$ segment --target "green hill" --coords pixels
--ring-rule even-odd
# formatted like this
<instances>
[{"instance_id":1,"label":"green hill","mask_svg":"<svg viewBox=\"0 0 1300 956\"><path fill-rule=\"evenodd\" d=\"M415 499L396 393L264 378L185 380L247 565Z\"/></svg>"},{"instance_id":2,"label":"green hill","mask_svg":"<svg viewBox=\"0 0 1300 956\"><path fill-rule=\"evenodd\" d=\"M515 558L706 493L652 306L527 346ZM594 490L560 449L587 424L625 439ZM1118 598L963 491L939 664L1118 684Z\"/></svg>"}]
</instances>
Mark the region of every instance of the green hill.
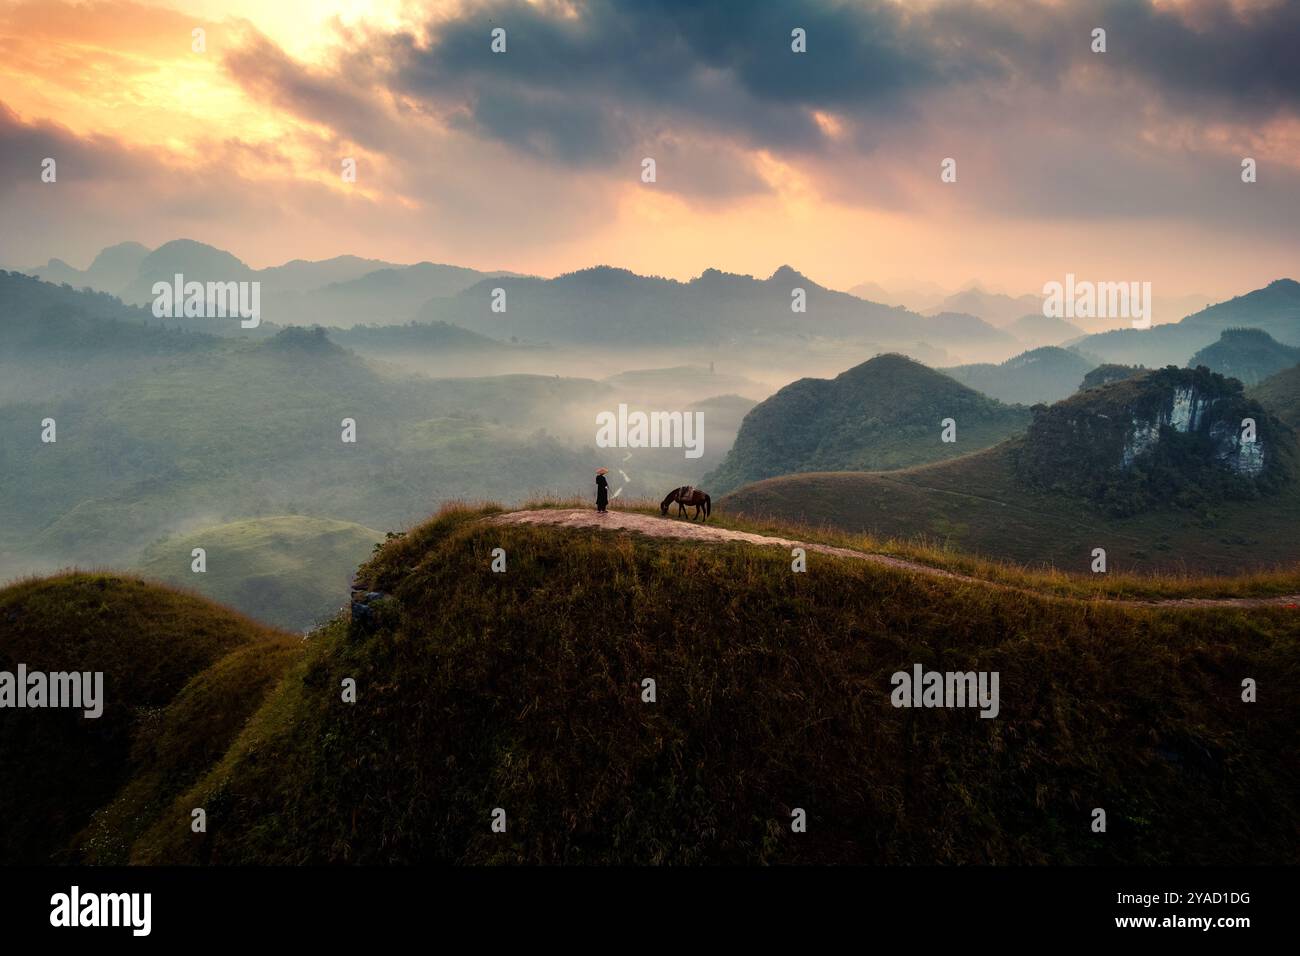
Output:
<instances>
[{"instance_id":1,"label":"green hill","mask_svg":"<svg viewBox=\"0 0 1300 956\"><path fill-rule=\"evenodd\" d=\"M449 512L387 545L360 573L361 586L381 593L368 615L326 627L227 753L133 844L131 858L141 863L1262 863L1295 859L1297 802L1296 697L1276 690L1294 685L1300 622L1293 610L1145 610L1091 603L1085 615L1069 602L982 586L963 587L885 566L819 555L798 575L783 549L673 542L636 535L483 523L479 511ZM920 664L931 669L998 671L1000 716L982 720L974 710L900 710L890 706L891 674ZM210 808L207 834L189 832L190 807ZM1103 839L1089 829L1093 807L1106 808L1110 828ZM1241 677L1260 683L1259 703L1241 702ZM509 555L506 574L489 570L494 547ZM795 807L807 811L807 833L790 832ZM506 812L506 832L491 830L494 807ZM356 703L340 698L346 679L356 681ZM645 678L655 680L656 701L641 698Z\"/></svg>"},{"instance_id":2,"label":"green hill","mask_svg":"<svg viewBox=\"0 0 1300 956\"><path fill-rule=\"evenodd\" d=\"M1300 346L1300 282L1289 278L1273 280L1265 287L1208 307L1183 319L1179 325L1221 331L1237 328L1260 329L1278 341L1291 346Z\"/></svg>"},{"instance_id":3,"label":"green hill","mask_svg":"<svg viewBox=\"0 0 1300 956\"><path fill-rule=\"evenodd\" d=\"M1185 508L1210 509L1228 501L1250 499L1279 490L1294 481L1295 434L1254 401L1244 396L1241 383L1200 368L1194 370L1171 367L1078 393L1050 407L1039 406L1023 439L1010 447L1018 478L1027 485L1069 496L1085 496L1119 515L1173 504ZM1243 423L1253 422L1254 438L1243 439Z\"/></svg>"},{"instance_id":4,"label":"green hill","mask_svg":"<svg viewBox=\"0 0 1300 956\"><path fill-rule=\"evenodd\" d=\"M1112 364L1102 364L1093 369L1086 374L1078 387L1079 391L1100 387L1107 384L1146 374L1149 370L1142 366L1135 366Z\"/></svg>"},{"instance_id":5,"label":"green hill","mask_svg":"<svg viewBox=\"0 0 1300 956\"><path fill-rule=\"evenodd\" d=\"M35 863L68 860L70 840L149 761L142 749L164 714L163 727L192 736L194 747L225 750L240 716L249 714L272 679L278 677L301 643L204 599L126 576L70 573L44 579L26 581L0 589L0 670L12 674L21 663L31 672L86 671L103 673L103 714L90 720L80 710L0 708L0 820L0 863ZM227 683L219 699L206 699L199 682L220 679L217 669L231 656L247 650L252 654L239 668L250 680ZM187 699L189 719L182 725L169 720L169 707ZM184 780L156 781L152 789L173 795Z\"/></svg>"},{"instance_id":6,"label":"green hill","mask_svg":"<svg viewBox=\"0 0 1300 956\"><path fill-rule=\"evenodd\" d=\"M1295 366L1270 377L1247 391L1247 395L1257 401L1284 422L1294 428L1300 431L1300 366Z\"/></svg>"},{"instance_id":7,"label":"green hill","mask_svg":"<svg viewBox=\"0 0 1300 956\"><path fill-rule=\"evenodd\" d=\"M1205 366L1220 374L1237 379L1247 385L1254 385L1276 373L1300 363L1300 348L1283 345L1271 337L1268 333L1258 329L1229 329L1222 332L1219 341L1200 350L1188 362L1189 367Z\"/></svg>"},{"instance_id":8,"label":"green hill","mask_svg":"<svg viewBox=\"0 0 1300 956\"><path fill-rule=\"evenodd\" d=\"M368 556L374 544L384 539L383 533L352 523L302 516L284 516L242 521L200 529L150 546L140 562L140 571L150 577L192 589L274 626L299 631L330 616L343 603L354 569ZM206 553L206 571L198 574L192 570L192 550L201 547Z\"/></svg>"},{"instance_id":9,"label":"green hill","mask_svg":"<svg viewBox=\"0 0 1300 956\"><path fill-rule=\"evenodd\" d=\"M898 468L954 457L995 443L1022 429L1029 422L1029 409L1007 406L901 355L880 355L830 380L805 378L788 385L748 412L733 447L721 465L703 480L711 492L717 493L772 476L802 472L845 469L868 470ZM956 442L942 442L942 421L949 417L956 421Z\"/></svg>"},{"instance_id":10,"label":"green hill","mask_svg":"<svg viewBox=\"0 0 1300 956\"><path fill-rule=\"evenodd\" d=\"M1080 380L1093 368L1095 363L1074 351L1051 346L1047 346L1025 352L998 364L982 363L939 369L945 374L983 394L1002 402L1028 405L1059 400L1071 394Z\"/></svg>"},{"instance_id":11,"label":"green hill","mask_svg":"<svg viewBox=\"0 0 1300 956\"><path fill-rule=\"evenodd\" d=\"M794 475L750 484L723 498L718 510L868 533L880 538L937 543L989 558L1086 572L1094 547L1106 549L1111 570L1211 573L1233 573L1295 562L1294 529L1300 526L1300 483L1295 480L1294 435L1259 404L1242 395L1238 384L1202 371L1169 368L1082 392L1049 408L1039 407L1025 437L952 461L891 473ZM1246 416L1257 419L1259 445L1243 449L1239 422Z\"/></svg>"}]
</instances>

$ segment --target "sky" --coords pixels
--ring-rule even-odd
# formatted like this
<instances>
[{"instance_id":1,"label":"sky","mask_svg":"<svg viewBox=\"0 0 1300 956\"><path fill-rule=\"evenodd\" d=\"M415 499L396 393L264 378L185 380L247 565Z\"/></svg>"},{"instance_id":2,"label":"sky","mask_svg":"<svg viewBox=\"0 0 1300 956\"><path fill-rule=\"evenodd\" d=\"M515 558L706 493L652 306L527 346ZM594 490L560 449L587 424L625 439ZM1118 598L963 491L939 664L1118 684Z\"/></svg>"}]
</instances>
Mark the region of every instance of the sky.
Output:
<instances>
[{"instance_id":1,"label":"sky","mask_svg":"<svg viewBox=\"0 0 1300 956\"><path fill-rule=\"evenodd\" d=\"M764 277L786 263L829 287L917 282L1031 293L1069 273L1096 281L1151 281L1156 295L1233 296L1300 270L1300 1L1018 0L683 2L664 0L452 0L428 4L392 0L0 1L0 265L31 268L55 256L83 269L106 244L191 238L227 249L255 267L344 254L554 275L602 263L685 280L710 267ZM1256 160L1257 182L1241 182L1244 157ZM56 182L42 182L43 159L56 159ZM955 159L956 182L941 181L941 164ZM792 51L792 30L804 30L807 52ZM490 49L496 28L505 30L505 53ZM655 159L655 183L642 181L645 158ZM1095 28L1105 29L1106 52L1093 52ZM356 160L355 183L341 173L346 158Z\"/></svg>"}]
</instances>

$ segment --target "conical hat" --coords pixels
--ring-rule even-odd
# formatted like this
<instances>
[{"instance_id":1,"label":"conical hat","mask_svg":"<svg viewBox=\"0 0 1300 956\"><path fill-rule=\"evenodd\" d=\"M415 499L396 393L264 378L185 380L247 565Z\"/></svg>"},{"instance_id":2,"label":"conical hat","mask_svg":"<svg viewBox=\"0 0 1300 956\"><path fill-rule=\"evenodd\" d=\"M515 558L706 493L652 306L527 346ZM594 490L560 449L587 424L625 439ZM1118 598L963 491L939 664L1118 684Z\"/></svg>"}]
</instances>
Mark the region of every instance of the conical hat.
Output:
<instances>
[{"instance_id":1,"label":"conical hat","mask_svg":"<svg viewBox=\"0 0 1300 956\"><path fill-rule=\"evenodd\" d=\"M608 473L608 469L602 467L597 469L596 474L600 475Z\"/></svg>"}]
</instances>

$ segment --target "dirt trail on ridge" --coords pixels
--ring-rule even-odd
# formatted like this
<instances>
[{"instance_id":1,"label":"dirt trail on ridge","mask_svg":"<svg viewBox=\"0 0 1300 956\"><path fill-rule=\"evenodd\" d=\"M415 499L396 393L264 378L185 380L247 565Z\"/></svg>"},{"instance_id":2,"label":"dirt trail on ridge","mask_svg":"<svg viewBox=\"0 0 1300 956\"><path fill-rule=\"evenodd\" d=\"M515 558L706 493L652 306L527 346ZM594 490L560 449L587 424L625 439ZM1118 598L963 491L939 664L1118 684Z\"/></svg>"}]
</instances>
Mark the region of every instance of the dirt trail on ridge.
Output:
<instances>
[{"instance_id":1,"label":"dirt trail on ridge","mask_svg":"<svg viewBox=\"0 0 1300 956\"><path fill-rule=\"evenodd\" d=\"M649 536L714 543L737 542L788 549L800 547L810 554L823 554L871 563L925 576L947 579L957 583L1027 593L1043 598L1150 608L1184 608L1207 607L1238 608L1293 607L1300 611L1300 594L1265 597L1231 598L1177 598L1144 600L1097 597L1082 598L1051 594L953 572L889 555L722 528L695 521L624 511L611 511L600 514L591 509L540 509L505 513L486 519L492 523L546 525L566 528L640 532Z\"/></svg>"}]
</instances>

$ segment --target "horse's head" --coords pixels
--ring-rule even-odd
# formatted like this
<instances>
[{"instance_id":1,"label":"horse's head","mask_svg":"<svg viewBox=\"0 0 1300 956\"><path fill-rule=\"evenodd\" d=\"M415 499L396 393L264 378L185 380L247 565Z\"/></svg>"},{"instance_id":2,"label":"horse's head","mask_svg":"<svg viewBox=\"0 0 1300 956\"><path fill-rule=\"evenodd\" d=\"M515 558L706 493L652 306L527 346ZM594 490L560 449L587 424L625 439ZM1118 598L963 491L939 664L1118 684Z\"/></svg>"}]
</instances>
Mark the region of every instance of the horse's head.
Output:
<instances>
[{"instance_id":1,"label":"horse's head","mask_svg":"<svg viewBox=\"0 0 1300 956\"><path fill-rule=\"evenodd\" d=\"M666 516L668 512L669 503L666 501L661 504L661 515Z\"/></svg>"}]
</instances>

